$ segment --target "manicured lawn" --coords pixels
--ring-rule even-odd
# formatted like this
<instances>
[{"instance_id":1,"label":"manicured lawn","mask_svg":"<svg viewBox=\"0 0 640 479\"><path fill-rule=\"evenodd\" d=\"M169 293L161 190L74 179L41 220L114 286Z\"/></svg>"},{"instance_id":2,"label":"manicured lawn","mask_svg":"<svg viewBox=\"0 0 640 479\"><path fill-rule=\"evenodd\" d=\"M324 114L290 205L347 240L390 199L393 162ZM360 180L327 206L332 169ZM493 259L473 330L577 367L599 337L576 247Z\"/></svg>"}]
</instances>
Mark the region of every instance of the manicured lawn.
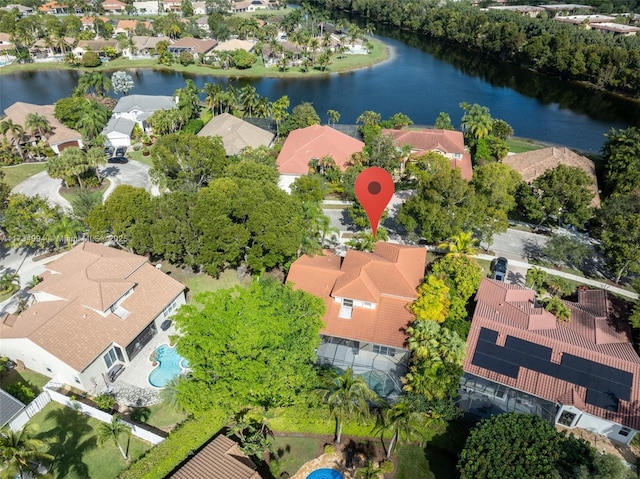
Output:
<instances>
[{"instance_id":1,"label":"manicured lawn","mask_svg":"<svg viewBox=\"0 0 640 479\"><path fill-rule=\"evenodd\" d=\"M546 146L535 142L530 140L519 138L511 138L507 140L507 142L509 148L509 152L516 153L520 153L540 149L545 148Z\"/></svg>"},{"instance_id":2,"label":"manicured lawn","mask_svg":"<svg viewBox=\"0 0 640 479\"><path fill-rule=\"evenodd\" d=\"M4 180L2 180L12 188L21 182L30 177L45 170L46 168L46 163L29 163L13 166L7 166L1 168L5 175Z\"/></svg>"},{"instance_id":3,"label":"manicured lawn","mask_svg":"<svg viewBox=\"0 0 640 479\"><path fill-rule=\"evenodd\" d=\"M441 479L450 478L456 476L443 476L437 477L431 470L430 463L425 456L424 450L418 446L410 445L397 447L396 452L398 461L398 465L395 477L397 479Z\"/></svg>"},{"instance_id":4,"label":"manicured lawn","mask_svg":"<svg viewBox=\"0 0 640 479\"><path fill-rule=\"evenodd\" d=\"M57 403L52 402L30 420L28 425L34 429L38 438L49 444L49 451L55 458L51 471L54 478L77 479L93 478L98 479L107 479L116 478L128 466L113 441L107 442L102 446L98 445L97 434L100 422L76 412ZM119 441L132 460L142 455L151 445L132 436L128 440L126 436L122 435Z\"/></svg>"},{"instance_id":5,"label":"manicured lawn","mask_svg":"<svg viewBox=\"0 0 640 479\"><path fill-rule=\"evenodd\" d=\"M0 387L4 388L16 383L21 383L34 386L41 392L43 387L50 379L50 378L31 370L24 369L19 371L15 369L7 373L0 375Z\"/></svg>"},{"instance_id":6,"label":"manicured lawn","mask_svg":"<svg viewBox=\"0 0 640 479\"><path fill-rule=\"evenodd\" d=\"M274 447L276 452L276 457L270 460L270 469L274 477L281 477L281 473L288 472L289 476L293 476L303 464L317 457L319 449L323 444L322 438L310 437L277 436L273 440Z\"/></svg>"},{"instance_id":7,"label":"manicured lawn","mask_svg":"<svg viewBox=\"0 0 640 479\"><path fill-rule=\"evenodd\" d=\"M175 411L174 409L167 405L160 403L147 407L149 408L139 408L148 410L148 417L147 417L141 421L156 428L168 431L188 417L185 413Z\"/></svg>"},{"instance_id":8,"label":"manicured lawn","mask_svg":"<svg viewBox=\"0 0 640 479\"><path fill-rule=\"evenodd\" d=\"M2 302L14 295L18 290L20 288L16 285L13 285L6 290L0 291L0 302Z\"/></svg>"}]
</instances>

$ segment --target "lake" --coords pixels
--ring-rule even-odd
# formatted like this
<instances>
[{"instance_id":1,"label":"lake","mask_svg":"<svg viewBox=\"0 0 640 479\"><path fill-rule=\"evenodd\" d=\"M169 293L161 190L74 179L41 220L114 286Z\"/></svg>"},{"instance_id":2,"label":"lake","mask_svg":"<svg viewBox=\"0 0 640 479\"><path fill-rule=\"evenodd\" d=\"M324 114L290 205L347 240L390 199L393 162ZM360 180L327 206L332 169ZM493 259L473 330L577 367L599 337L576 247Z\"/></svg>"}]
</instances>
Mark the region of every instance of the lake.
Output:
<instances>
[{"instance_id":1,"label":"lake","mask_svg":"<svg viewBox=\"0 0 640 479\"><path fill-rule=\"evenodd\" d=\"M478 103L489 107L493 117L503 119L512 125L516 135L588 151L599 152L605 139L603 135L610 129L640 126L640 104L576 84L564 82L481 57L445 44L423 41L412 34L388 32L388 36L378 36L391 49L391 58L383 63L353 72L298 79L255 78L224 78L202 75L195 76L155 70L131 70L136 85L130 94L149 94L170 95L190 77L200 88L206 83L232 84L237 89L251 82L259 93L273 100L283 95L289 95L292 107L304 101L312 102L323 121L327 120L326 111L333 108L341 113L340 123L353 123L364 110L372 110L381 113L383 120L397 112L406 113L416 124L431 125L441 111L449 113L455 126L459 126L462 113L459 102ZM80 72L63 70L47 71L0 75L0 106L2 110L17 101L48 105L72 93Z\"/></svg>"}]
</instances>

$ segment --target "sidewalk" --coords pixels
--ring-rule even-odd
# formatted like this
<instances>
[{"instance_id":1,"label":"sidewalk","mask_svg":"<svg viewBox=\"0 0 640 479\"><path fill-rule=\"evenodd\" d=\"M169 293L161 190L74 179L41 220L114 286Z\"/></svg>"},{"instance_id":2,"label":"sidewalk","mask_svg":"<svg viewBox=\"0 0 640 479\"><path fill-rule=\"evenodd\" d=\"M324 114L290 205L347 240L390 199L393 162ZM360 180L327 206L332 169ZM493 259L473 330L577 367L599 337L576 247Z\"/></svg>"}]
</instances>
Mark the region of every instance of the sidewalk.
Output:
<instances>
[{"instance_id":1,"label":"sidewalk","mask_svg":"<svg viewBox=\"0 0 640 479\"><path fill-rule=\"evenodd\" d=\"M527 270L536 267L551 275L557 276L606 290L635 300L639 299L639 295L630 291L595 280L548 268L536 266L523 261L509 260L509 264L526 269ZM494 256L483 254L473 256L480 259L491 261L496 257Z\"/></svg>"}]
</instances>

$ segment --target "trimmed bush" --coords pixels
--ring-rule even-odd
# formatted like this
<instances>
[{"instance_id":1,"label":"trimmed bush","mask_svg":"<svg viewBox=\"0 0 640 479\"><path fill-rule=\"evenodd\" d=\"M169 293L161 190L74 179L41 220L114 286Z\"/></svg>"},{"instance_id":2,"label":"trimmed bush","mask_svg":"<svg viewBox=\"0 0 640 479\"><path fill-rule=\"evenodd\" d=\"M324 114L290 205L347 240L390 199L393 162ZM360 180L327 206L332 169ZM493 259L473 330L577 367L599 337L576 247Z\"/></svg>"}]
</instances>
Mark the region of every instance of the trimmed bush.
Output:
<instances>
[{"instance_id":1,"label":"trimmed bush","mask_svg":"<svg viewBox=\"0 0 640 479\"><path fill-rule=\"evenodd\" d=\"M110 411L115 404L115 398L108 394L104 393L94 397L94 401L98 408L105 411Z\"/></svg>"}]
</instances>

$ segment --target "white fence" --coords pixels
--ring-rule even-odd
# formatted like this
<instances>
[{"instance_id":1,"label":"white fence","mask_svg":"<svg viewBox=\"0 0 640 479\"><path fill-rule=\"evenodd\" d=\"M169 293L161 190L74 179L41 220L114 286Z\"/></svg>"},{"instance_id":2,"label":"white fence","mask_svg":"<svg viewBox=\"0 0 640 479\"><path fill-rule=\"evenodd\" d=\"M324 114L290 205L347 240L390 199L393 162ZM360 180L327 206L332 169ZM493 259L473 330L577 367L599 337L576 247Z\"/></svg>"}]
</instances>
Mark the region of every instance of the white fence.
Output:
<instances>
[{"instance_id":1,"label":"white fence","mask_svg":"<svg viewBox=\"0 0 640 479\"><path fill-rule=\"evenodd\" d=\"M42 410L49 402L53 401L75 410L79 413L88 416L105 423L111 423L112 419L112 415L76 400L74 400L54 390L46 387L53 383L53 380L46 385L42 393L28 405L26 406L24 410L9 423L9 427L14 431L21 429L33 415ZM131 428L131 432L134 436L156 445L163 441L165 438L132 423L122 420L125 424Z\"/></svg>"}]
</instances>

